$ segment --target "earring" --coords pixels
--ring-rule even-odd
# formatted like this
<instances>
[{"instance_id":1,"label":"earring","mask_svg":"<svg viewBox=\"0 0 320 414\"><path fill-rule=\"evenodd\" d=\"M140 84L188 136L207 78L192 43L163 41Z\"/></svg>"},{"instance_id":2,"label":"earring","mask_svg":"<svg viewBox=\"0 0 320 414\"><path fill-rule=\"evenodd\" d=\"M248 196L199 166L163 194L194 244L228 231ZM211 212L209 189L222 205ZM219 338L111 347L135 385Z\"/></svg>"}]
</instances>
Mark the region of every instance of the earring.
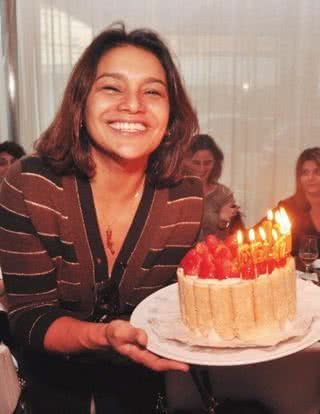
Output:
<instances>
[{"instance_id":1,"label":"earring","mask_svg":"<svg viewBox=\"0 0 320 414\"><path fill-rule=\"evenodd\" d=\"M166 142L170 141L171 137L171 131L169 130L167 130L166 134L164 136L163 140Z\"/></svg>"}]
</instances>

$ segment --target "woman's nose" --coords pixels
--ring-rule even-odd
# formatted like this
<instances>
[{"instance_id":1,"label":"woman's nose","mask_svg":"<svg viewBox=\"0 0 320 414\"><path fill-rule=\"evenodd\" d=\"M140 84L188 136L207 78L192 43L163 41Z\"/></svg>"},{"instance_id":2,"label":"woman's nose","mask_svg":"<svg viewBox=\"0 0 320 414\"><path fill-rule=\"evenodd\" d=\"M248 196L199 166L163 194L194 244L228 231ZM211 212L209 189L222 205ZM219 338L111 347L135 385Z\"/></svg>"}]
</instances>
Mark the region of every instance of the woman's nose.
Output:
<instances>
[{"instance_id":1,"label":"woman's nose","mask_svg":"<svg viewBox=\"0 0 320 414\"><path fill-rule=\"evenodd\" d=\"M199 169L201 172L202 173L206 171L206 166L205 165L201 163L199 166Z\"/></svg>"},{"instance_id":2,"label":"woman's nose","mask_svg":"<svg viewBox=\"0 0 320 414\"><path fill-rule=\"evenodd\" d=\"M313 180L316 176L317 175L313 172L309 172L309 174L307 176L308 180Z\"/></svg>"},{"instance_id":3,"label":"woman's nose","mask_svg":"<svg viewBox=\"0 0 320 414\"><path fill-rule=\"evenodd\" d=\"M144 107L143 102L138 92L132 91L127 91L129 92L125 93L119 105L119 109L122 111L128 111L126 112L134 113L142 111Z\"/></svg>"}]
</instances>

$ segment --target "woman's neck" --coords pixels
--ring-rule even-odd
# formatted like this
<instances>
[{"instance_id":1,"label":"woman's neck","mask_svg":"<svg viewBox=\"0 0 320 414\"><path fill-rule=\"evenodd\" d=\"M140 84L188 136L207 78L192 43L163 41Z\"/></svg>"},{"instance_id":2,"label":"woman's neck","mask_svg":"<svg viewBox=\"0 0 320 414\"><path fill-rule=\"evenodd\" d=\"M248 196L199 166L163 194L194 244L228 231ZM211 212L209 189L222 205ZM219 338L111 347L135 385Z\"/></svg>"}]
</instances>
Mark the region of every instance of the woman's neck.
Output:
<instances>
[{"instance_id":1,"label":"woman's neck","mask_svg":"<svg viewBox=\"0 0 320 414\"><path fill-rule=\"evenodd\" d=\"M103 160L99 159L94 159L96 166L95 174L91 180L91 184L96 190L101 191L101 194L112 194L115 199L125 201L131 198L144 187L145 175L145 167L137 163L125 163L117 162L111 159L109 160Z\"/></svg>"},{"instance_id":2,"label":"woman's neck","mask_svg":"<svg viewBox=\"0 0 320 414\"><path fill-rule=\"evenodd\" d=\"M312 209L320 210L320 193L316 193L312 194L306 194L306 198Z\"/></svg>"},{"instance_id":3,"label":"woman's neck","mask_svg":"<svg viewBox=\"0 0 320 414\"><path fill-rule=\"evenodd\" d=\"M214 183L206 181L204 182L203 183L203 187L204 195L208 194L208 193L213 191L213 189L214 191L217 185L217 183Z\"/></svg>"}]
</instances>

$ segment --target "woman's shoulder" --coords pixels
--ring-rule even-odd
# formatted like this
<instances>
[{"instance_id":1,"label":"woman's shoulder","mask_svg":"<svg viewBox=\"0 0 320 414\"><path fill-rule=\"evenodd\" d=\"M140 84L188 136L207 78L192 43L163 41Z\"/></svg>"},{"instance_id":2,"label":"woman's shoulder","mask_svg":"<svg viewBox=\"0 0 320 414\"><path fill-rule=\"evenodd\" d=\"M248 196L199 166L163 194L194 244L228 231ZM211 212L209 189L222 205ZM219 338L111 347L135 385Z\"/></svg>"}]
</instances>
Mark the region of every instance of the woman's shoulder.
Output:
<instances>
[{"instance_id":1,"label":"woman's shoulder","mask_svg":"<svg viewBox=\"0 0 320 414\"><path fill-rule=\"evenodd\" d=\"M216 185L212 191L208 193L207 192L206 199L209 200L216 200L214 201L220 204L223 205L228 202L233 201L234 201L233 192L225 185L220 183L216 183Z\"/></svg>"},{"instance_id":2,"label":"woman's shoulder","mask_svg":"<svg viewBox=\"0 0 320 414\"><path fill-rule=\"evenodd\" d=\"M172 186L168 188L169 194L169 200L175 199L192 198L196 198L203 199L203 191L202 182L199 177L189 175L182 178L179 182Z\"/></svg>"},{"instance_id":3,"label":"woman's shoulder","mask_svg":"<svg viewBox=\"0 0 320 414\"><path fill-rule=\"evenodd\" d=\"M27 155L16 161L11 166L5 179L7 184L23 192L25 191L35 193L36 190L41 191L45 191L46 188L52 189L54 187L58 189L63 187L62 180L62 176L56 175L42 159L42 158L36 155Z\"/></svg>"},{"instance_id":4,"label":"woman's shoulder","mask_svg":"<svg viewBox=\"0 0 320 414\"><path fill-rule=\"evenodd\" d=\"M286 210L294 212L298 212L305 211L309 209L308 205L305 201L301 199L295 194L285 199L279 201L278 206L279 207L284 207Z\"/></svg>"},{"instance_id":5,"label":"woman's shoulder","mask_svg":"<svg viewBox=\"0 0 320 414\"><path fill-rule=\"evenodd\" d=\"M226 195L232 195L233 193L231 189L225 185L221 183L217 183L216 186L216 191L219 192L220 192Z\"/></svg>"}]
</instances>

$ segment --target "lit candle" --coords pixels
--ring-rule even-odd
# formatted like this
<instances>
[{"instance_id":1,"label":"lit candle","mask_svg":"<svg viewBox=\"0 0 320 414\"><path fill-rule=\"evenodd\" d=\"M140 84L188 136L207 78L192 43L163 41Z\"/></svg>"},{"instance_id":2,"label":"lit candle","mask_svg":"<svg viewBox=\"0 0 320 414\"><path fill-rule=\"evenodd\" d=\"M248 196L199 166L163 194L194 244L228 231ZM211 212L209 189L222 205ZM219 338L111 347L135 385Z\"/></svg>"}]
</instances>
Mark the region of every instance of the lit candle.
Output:
<instances>
[{"instance_id":1,"label":"lit candle","mask_svg":"<svg viewBox=\"0 0 320 414\"><path fill-rule=\"evenodd\" d=\"M266 240L271 244L273 240L272 239L272 235L273 219L274 219L272 210L268 210L267 214L267 218L263 223L263 227L265 231L266 235Z\"/></svg>"},{"instance_id":2,"label":"lit candle","mask_svg":"<svg viewBox=\"0 0 320 414\"><path fill-rule=\"evenodd\" d=\"M259 231L260 237L262 241L261 243L262 249L262 257L261 261L263 265L261 266L263 267L265 271L262 273L266 273L266 270L269 258L269 254L270 246L266 238L266 233L263 227L259 227Z\"/></svg>"},{"instance_id":3,"label":"lit candle","mask_svg":"<svg viewBox=\"0 0 320 414\"><path fill-rule=\"evenodd\" d=\"M289 256L291 252L292 248L291 228L291 223L285 209L282 207L280 208L281 222L282 226L281 227L281 231L284 236L285 240L285 256Z\"/></svg>"},{"instance_id":4,"label":"lit candle","mask_svg":"<svg viewBox=\"0 0 320 414\"><path fill-rule=\"evenodd\" d=\"M243 235L240 229L237 233L238 251L238 257L240 273L240 277L245 278L250 278L255 277L251 252L251 246L247 243L243 243Z\"/></svg>"},{"instance_id":5,"label":"lit candle","mask_svg":"<svg viewBox=\"0 0 320 414\"><path fill-rule=\"evenodd\" d=\"M271 247L271 257L278 262L280 258L279 244L278 240L279 240L278 232L273 228L272 230L273 244Z\"/></svg>"},{"instance_id":6,"label":"lit candle","mask_svg":"<svg viewBox=\"0 0 320 414\"><path fill-rule=\"evenodd\" d=\"M249 232L249 237L251 250L252 258L255 269L255 273L256 277L258 275L266 272L266 263L264 263L264 250L262 242L258 240L256 240L255 233L254 229L250 229Z\"/></svg>"},{"instance_id":7,"label":"lit candle","mask_svg":"<svg viewBox=\"0 0 320 414\"><path fill-rule=\"evenodd\" d=\"M278 232L280 231L281 221L281 215L279 210L275 211L274 217L274 221L275 221L273 225L273 228Z\"/></svg>"},{"instance_id":8,"label":"lit candle","mask_svg":"<svg viewBox=\"0 0 320 414\"><path fill-rule=\"evenodd\" d=\"M258 244L259 244L255 239L255 232L253 228L252 227L249 231L248 236L249 234L250 248L252 259L254 264L256 264L257 260L258 248Z\"/></svg>"}]
</instances>

